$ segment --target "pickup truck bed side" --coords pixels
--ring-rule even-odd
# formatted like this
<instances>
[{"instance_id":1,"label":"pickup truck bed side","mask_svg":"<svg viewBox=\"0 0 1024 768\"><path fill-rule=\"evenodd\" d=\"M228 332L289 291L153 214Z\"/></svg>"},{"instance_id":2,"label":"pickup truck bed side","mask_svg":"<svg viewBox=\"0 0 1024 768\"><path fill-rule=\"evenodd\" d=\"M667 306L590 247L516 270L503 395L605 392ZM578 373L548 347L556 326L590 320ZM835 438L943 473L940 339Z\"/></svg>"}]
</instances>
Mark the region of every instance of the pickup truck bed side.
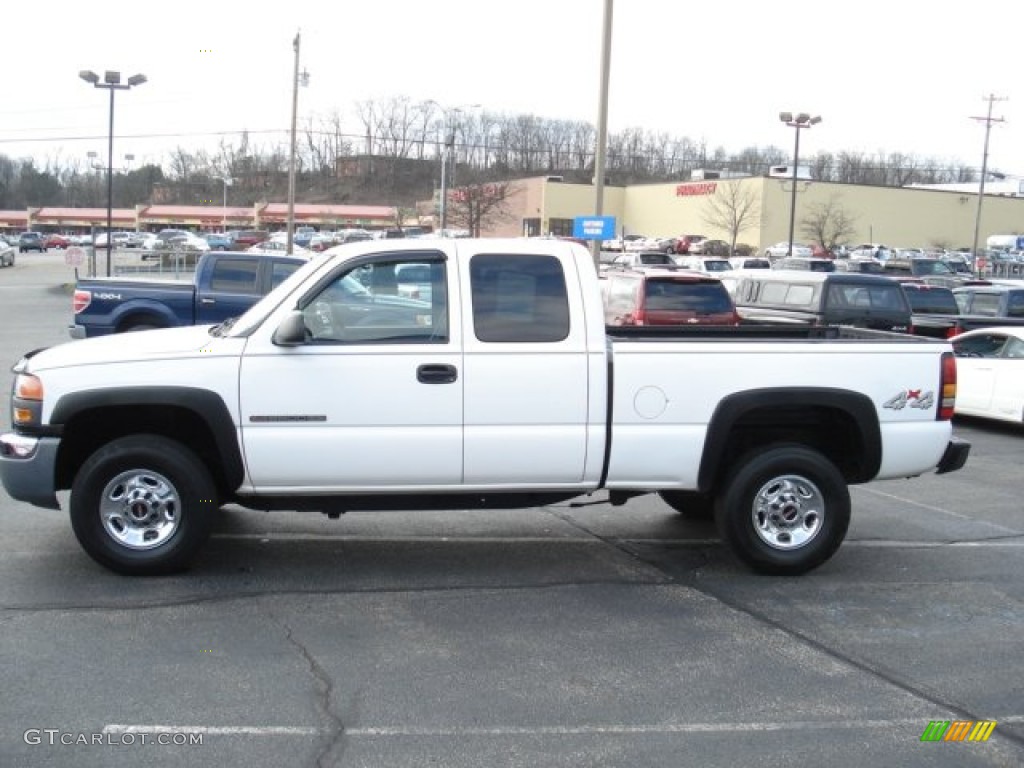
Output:
<instances>
[{"instance_id":1,"label":"pickup truck bed side","mask_svg":"<svg viewBox=\"0 0 1024 768\"><path fill-rule=\"evenodd\" d=\"M71 526L87 554L121 573L159 573L186 568L206 538L218 507L230 502L257 509L315 509L332 516L354 509L514 507L605 491L613 504L653 491L682 512L713 508L723 540L744 563L764 573L800 574L827 561L844 539L851 512L848 484L956 470L966 461L970 446L951 437L956 365L949 343L866 329L774 327L631 329L606 335L597 273L585 248L560 241L466 239L371 242L345 245L307 264L236 321L74 342L27 355L16 367L12 433L0 437L0 474L9 495L40 506L55 506L57 490L70 489ZM401 273L417 273L416 297L399 289Z\"/></svg>"}]
</instances>

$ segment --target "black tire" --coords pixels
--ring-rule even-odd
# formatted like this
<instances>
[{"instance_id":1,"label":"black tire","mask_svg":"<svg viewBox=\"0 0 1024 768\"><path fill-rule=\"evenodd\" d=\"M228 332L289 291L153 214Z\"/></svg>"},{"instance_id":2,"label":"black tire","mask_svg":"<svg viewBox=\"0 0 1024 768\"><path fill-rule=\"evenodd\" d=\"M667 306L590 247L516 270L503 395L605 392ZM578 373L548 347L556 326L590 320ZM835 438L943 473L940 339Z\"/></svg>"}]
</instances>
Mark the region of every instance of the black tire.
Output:
<instances>
[{"instance_id":1,"label":"black tire","mask_svg":"<svg viewBox=\"0 0 1024 768\"><path fill-rule=\"evenodd\" d=\"M660 491L658 495L673 509L680 514L689 517L703 519L713 518L715 506L713 496L692 491L667 491Z\"/></svg>"},{"instance_id":2,"label":"black tire","mask_svg":"<svg viewBox=\"0 0 1024 768\"><path fill-rule=\"evenodd\" d=\"M843 542L849 525L851 508L849 493L845 480L835 465L817 451L795 444L778 444L747 455L736 464L731 479L721 495L716 510L716 520L721 537L739 559L755 571L776 575L798 575L814 569L829 559Z\"/></svg>"},{"instance_id":3,"label":"black tire","mask_svg":"<svg viewBox=\"0 0 1024 768\"><path fill-rule=\"evenodd\" d=\"M118 332L134 332L158 329L164 327L158 325L146 322L134 322L121 328Z\"/></svg>"},{"instance_id":4,"label":"black tire","mask_svg":"<svg viewBox=\"0 0 1024 768\"><path fill-rule=\"evenodd\" d=\"M181 443L159 435L139 434L117 439L100 448L85 461L74 478L70 501L70 514L73 530L80 544L95 561L116 572L128 575L158 575L185 569L208 537L219 506L215 484L205 466L195 454Z\"/></svg>"}]
</instances>

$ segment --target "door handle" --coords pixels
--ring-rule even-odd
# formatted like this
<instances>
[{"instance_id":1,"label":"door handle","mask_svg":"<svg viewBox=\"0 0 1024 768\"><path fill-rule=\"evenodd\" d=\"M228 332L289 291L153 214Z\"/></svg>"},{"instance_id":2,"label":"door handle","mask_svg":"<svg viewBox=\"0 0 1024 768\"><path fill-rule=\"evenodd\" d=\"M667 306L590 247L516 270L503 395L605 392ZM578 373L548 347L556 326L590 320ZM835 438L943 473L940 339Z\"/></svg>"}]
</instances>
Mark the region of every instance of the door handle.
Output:
<instances>
[{"instance_id":1,"label":"door handle","mask_svg":"<svg viewBox=\"0 0 1024 768\"><path fill-rule=\"evenodd\" d=\"M417 379L420 383L429 384L441 384L452 383L457 380L457 370L455 366L446 364L424 364L417 367Z\"/></svg>"},{"instance_id":2,"label":"door handle","mask_svg":"<svg viewBox=\"0 0 1024 768\"><path fill-rule=\"evenodd\" d=\"M206 305L211 305L216 303L216 300L211 298L202 298L200 301L201 304Z\"/></svg>"}]
</instances>

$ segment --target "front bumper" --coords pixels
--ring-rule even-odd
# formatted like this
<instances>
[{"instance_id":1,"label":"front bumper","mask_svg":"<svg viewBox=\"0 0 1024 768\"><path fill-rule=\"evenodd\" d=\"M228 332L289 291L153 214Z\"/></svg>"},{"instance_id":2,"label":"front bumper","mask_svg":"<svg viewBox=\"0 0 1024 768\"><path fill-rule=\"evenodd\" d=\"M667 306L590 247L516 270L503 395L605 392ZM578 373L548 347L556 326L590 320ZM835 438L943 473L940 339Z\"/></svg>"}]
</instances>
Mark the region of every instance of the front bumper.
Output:
<instances>
[{"instance_id":1,"label":"front bumper","mask_svg":"<svg viewBox=\"0 0 1024 768\"><path fill-rule=\"evenodd\" d=\"M60 437L36 437L14 434L2 434L0 438L0 479L6 491L12 498L45 508L60 509L55 490L55 469Z\"/></svg>"},{"instance_id":2,"label":"front bumper","mask_svg":"<svg viewBox=\"0 0 1024 768\"><path fill-rule=\"evenodd\" d=\"M943 474L961 469L965 465L971 447L970 443L960 438L952 437L949 442L944 453L937 466L936 470L936 474Z\"/></svg>"}]
</instances>

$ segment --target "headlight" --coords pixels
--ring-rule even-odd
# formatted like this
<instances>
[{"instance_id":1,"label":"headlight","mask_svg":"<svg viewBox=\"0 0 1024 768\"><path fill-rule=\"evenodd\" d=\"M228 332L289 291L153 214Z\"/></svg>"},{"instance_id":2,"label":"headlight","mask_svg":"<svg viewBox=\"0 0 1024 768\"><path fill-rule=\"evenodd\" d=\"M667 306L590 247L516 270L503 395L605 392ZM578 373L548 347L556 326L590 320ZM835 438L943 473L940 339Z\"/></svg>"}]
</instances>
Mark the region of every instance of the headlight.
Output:
<instances>
[{"instance_id":1,"label":"headlight","mask_svg":"<svg viewBox=\"0 0 1024 768\"><path fill-rule=\"evenodd\" d=\"M16 376L14 387L14 397L27 400L32 400L41 401L43 398L43 386L41 380L36 376L31 374L21 373Z\"/></svg>"},{"instance_id":2,"label":"headlight","mask_svg":"<svg viewBox=\"0 0 1024 768\"><path fill-rule=\"evenodd\" d=\"M19 373L15 379L12 400L12 425L16 427L36 426L40 424L41 417L43 394L43 386L41 380L36 376L25 373Z\"/></svg>"}]
</instances>

